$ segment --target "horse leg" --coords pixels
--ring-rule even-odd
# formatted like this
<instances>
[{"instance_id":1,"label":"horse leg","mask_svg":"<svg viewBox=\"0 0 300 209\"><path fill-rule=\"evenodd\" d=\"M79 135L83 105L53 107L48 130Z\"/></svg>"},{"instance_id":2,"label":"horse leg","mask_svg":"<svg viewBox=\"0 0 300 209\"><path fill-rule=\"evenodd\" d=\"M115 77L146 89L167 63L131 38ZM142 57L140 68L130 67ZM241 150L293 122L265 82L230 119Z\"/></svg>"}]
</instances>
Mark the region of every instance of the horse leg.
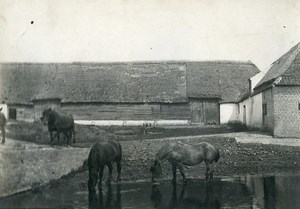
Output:
<instances>
[{"instance_id":1,"label":"horse leg","mask_svg":"<svg viewBox=\"0 0 300 209\"><path fill-rule=\"evenodd\" d=\"M187 184L186 176L185 175L183 165L182 163L177 163L177 167L178 167L183 178L183 183L186 184Z\"/></svg>"},{"instance_id":2,"label":"horse leg","mask_svg":"<svg viewBox=\"0 0 300 209\"><path fill-rule=\"evenodd\" d=\"M176 184L176 175L177 167L175 162L172 162L172 167L173 177L173 181L172 179L173 184Z\"/></svg>"},{"instance_id":3,"label":"horse leg","mask_svg":"<svg viewBox=\"0 0 300 209\"><path fill-rule=\"evenodd\" d=\"M120 177L121 173L121 160L117 160L116 162L117 166L117 171L118 173L117 178L117 182L120 183L121 179L121 175Z\"/></svg>"},{"instance_id":4,"label":"horse leg","mask_svg":"<svg viewBox=\"0 0 300 209\"><path fill-rule=\"evenodd\" d=\"M3 127L1 127L2 137L2 142L0 143L4 144L5 142L5 128Z\"/></svg>"},{"instance_id":5,"label":"horse leg","mask_svg":"<svg viewBox=\"0 0 300 209\"><path fill-rule=\"evenodd\" d=\"M111 182L112 176L113 167L111 163L107 163L107 164L109 171L109 176L106 182L108 184L112 183Z\"/></svg>"},{"instance_id":6,"label":"horse leg","mask_svg":"<svg viewBox=\"0 0 300 209\"><path fill-rule=\"evenodd\" d=\"M73 142L75 145L75 131L73 127L72 131L73 135Z\"/></svg>"},{"instance_id":7,"label":"horse leg","mask_svg":"<svg viewBox=\"0 0 300 209\"><path fill-rule=\"evenodd\" d=\"M53 137L53 132L51 131L49 131L50 135L50 141L51 139L50 144L53 145L54 135Z\"/></svg>"},{"instance_id":8,"label":"horse leg","mask_svg":"<svg viewBox=\"0 0 300 209\"><path fill-rule=\"evenodd\" d=\"M102 180L103 176L104 166L100 166L99 172L99 176L98 189L101 190L102 186Z\"/></svg>"},{"instance_id":9,"label":"horse leg","mask_svg":"<svg viewBox=\"0 0 300 209\"><path fill-rule=\"evenodd\" d=\"M97 183L98 179L98 173L96 169L92 167L93 168L89 168L89 174L88 187L90 192L94 192L95 191L95 187Z\"/></svg>"},{"instance_id":10,"label":"horse leg","mask_svg":"<svg viewBox=\"0 0 300 209\"><path fill-rule=\"evenodd\" d=\"M212 164L206 161L205 160L206 168L206 181L214 179L213 178L213 173L214 169Z\"/></svg>"},{"instance_id":11,"label":"horse leg","mask_svg":"<svg viewBox=\"0 0 300 209\"><path fill-rule=\"evenodd\" d=\"M214 167L212 163L210 166L209 177L209 178L212 182L213 179Z\"/></svg>"},{"instance_id":12,"label":"horse leg","mask_svg":"<svg viewBox=\"0 0 300 209\"><path fill-rule=\"evenodd\" d=\"M210 167L208 162L206 161L205 160L206 168L206 174L205 178L206 182L208 181L209 177L209 173Z\"/></svg>"},{"instance_id":13,"label":"horse leg","mask_svg":"<svg viewBox=\"0 0 300 209\"><path fill-rule=\"evenodd\" d=\"M67 131L68 132L64 132L66 133L64 134L67 141L66 143L68 147L70 145L70 141L72 137L72 133Z\"/></svg>"},{"instance_id":14,"label":"horse leg","mask_svg":"<svg viewBox=\"0 0 300 209\"><path fill-rule=\"evenodd\" d=\"M68 145L71 145L72 133L73 132L69 132L67 133L68 137Z\"/></svg>"},{"instance_id":15,"label":"horse leg","mask_svg":"<svg viewBox=\"0 0 300 209\"><path fill-rule=\"evenodd\" d=\"M57 145L61 144L60 143L60 130L57 130L57 134L56 132L57 136Z\"/></svg>"}]
</instances>

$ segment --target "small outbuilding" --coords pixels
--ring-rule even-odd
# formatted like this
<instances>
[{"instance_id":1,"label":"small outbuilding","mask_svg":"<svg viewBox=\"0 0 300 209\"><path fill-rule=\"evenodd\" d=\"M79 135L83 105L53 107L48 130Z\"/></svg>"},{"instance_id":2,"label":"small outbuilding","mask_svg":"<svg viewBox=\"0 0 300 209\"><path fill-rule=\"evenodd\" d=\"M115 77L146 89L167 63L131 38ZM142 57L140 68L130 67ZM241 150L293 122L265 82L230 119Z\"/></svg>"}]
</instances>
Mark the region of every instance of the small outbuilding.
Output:
<instances>
[{"instance_id":1,"label":"small outbuilding","mask_svg":"<svg viewBox=\"0 0 300 209\"><path fill-rule=\"evenodd\" d=\"M262 127L277 137L300 137L300 43L297 44L286 53L274 62L266 74L255 87L253 95L262 94Z\"/></svg>"}]
</instances>

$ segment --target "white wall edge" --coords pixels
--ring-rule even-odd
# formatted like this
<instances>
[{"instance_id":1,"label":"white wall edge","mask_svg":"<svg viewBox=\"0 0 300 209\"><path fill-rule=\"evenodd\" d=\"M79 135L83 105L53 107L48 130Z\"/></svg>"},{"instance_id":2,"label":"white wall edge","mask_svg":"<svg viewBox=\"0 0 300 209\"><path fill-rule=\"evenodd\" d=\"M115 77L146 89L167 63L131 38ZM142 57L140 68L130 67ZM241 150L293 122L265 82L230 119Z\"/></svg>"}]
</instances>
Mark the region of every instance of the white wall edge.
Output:
<instances>
[{"instance_id":1,"label":"white wall edge","mask_svg":"<svg viewBox=\"0 0 300 209\"><path fill-rule=\"evenodd\" d=\"M108 126L163 126L182 125L189 125L191 121L187 120L75 120L76 125L77 124L86 125Z\"/></svg>"}]
</instances>

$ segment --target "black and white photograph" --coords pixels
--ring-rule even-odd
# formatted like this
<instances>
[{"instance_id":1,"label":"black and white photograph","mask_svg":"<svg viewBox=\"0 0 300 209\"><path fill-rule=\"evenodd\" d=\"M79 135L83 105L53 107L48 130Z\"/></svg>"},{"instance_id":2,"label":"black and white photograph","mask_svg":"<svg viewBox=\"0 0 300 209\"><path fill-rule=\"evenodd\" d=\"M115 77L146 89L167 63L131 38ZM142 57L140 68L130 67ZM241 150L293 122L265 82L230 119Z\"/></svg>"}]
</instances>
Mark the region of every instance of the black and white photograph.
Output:
<instances>
[{"instance_id":1,"label":"black and white photograph","mask_svg":"<svg viewBox=\"0 0 300 209\"><path fill-rule=\"evenodd\" d=\"M0 0L0 209L199 209L296 209L300 207L300 0L99 0Z\"/></svg>"}]
</instances>

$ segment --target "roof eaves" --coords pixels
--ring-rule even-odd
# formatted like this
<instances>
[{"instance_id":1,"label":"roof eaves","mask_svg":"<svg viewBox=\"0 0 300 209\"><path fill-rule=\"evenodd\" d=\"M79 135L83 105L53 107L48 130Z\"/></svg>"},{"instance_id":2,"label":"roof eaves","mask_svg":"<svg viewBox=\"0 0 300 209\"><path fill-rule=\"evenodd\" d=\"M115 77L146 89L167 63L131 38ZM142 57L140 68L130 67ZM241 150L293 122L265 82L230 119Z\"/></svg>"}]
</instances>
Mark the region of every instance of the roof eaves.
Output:
<instances>
[{"instance_id":1,"label":"roof eaves","mask_svg":"<svg viewBox=\"0 0 300 209\"><path fill-rule=\"evenodd\" d=\"M30 106L31 107L35 105L32 103L31 103L17 102L15 103L7 103L5 104L10 105L23 106Z\"/></svg>"},{"instance_id":2,"label":"roof eaves","mask_svg":"<svg viewBox=\"0 0 300 209\"><path fill-rule=\"evenodd\" d=\"M221 99L221 95L213 94L209 95L187 95L188 98L191 98L202 99L209 98L207 99L212 98Z\"/></svg>"},{"instance_id":3,"label":"roof eaves","mask_svg":"<svg viewBox=\"0 0 300 209\"><path fill-rule=\"evenodd\" d=\"M50 101L56 100L61 101L62 99L63 98L55 97L51 97L47 98L35 98L31 100L32 102L39 101L52 100Z\"/></svg>"}]
</instances>

